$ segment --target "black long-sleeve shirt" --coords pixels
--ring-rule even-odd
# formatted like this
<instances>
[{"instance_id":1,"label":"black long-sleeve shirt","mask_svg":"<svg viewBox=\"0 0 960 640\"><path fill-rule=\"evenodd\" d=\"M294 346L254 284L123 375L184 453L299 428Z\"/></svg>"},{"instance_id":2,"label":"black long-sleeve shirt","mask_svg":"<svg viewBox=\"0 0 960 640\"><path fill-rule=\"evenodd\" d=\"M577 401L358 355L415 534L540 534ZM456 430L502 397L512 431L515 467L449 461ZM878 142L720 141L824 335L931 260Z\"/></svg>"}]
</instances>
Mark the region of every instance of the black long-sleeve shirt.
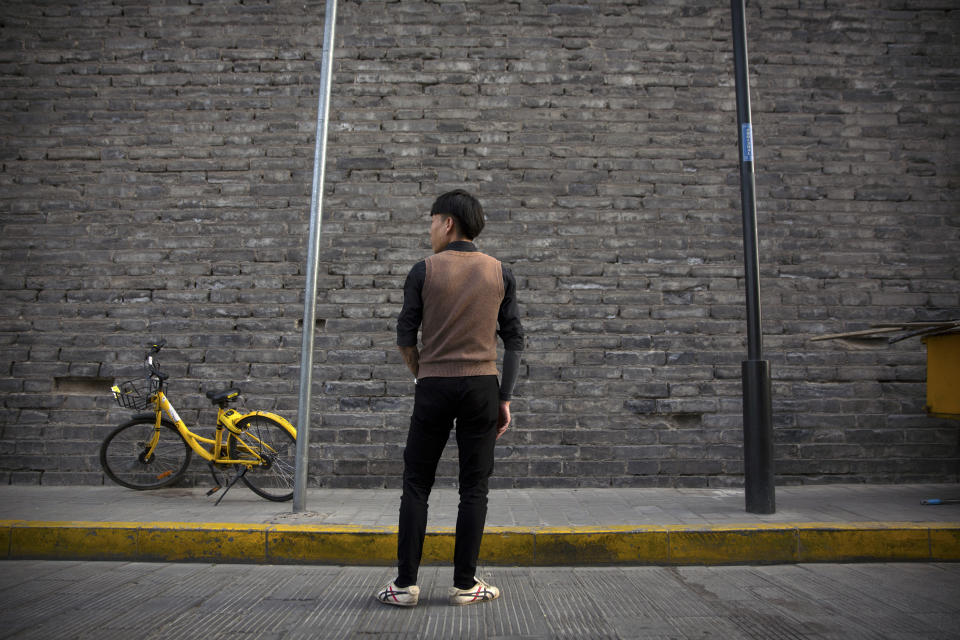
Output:
<instances>
[{"instance_id":1,"label":"black long-sleeve shirt","mask_svg":"<svg viewBox=\"0 0 960 640\"><path fill-rule=\"evenodd\" d=\"M397 345L403 347L417 346L418 341L418 333L423 317L423 309L422 292L426 276L426 261L419 261L409 272L404 285L404 302L397 321ZM501 263L504 285L504 295L498 313L498 325L497 334L503 342L506 350L520 353L524 345L522 327L519 317L516 293L516 281L510 270ZM472 242L456 241L449 244L444 250L468 252L479 251Z\"/></svg>"}]
</instances>

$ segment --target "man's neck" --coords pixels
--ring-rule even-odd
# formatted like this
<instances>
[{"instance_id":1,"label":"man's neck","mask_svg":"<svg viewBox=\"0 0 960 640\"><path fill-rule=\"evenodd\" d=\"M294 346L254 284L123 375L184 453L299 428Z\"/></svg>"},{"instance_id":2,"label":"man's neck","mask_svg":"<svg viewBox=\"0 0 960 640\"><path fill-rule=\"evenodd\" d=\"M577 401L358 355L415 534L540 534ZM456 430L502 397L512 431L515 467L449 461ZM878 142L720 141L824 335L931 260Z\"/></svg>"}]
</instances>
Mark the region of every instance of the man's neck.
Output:
<instances>
[{"instance_id":1,"label":"man's neck","mask_svg":"<svg viewBox=\"0 0 960 640\"><path fill-rule=\"evenodd\" d=\"M472 241L465 238L461 238L455 239L447 243L443 250L450 250L454 245L458 243L470 245L472 248L473 244Z\"/></svg>"}]
</instances>

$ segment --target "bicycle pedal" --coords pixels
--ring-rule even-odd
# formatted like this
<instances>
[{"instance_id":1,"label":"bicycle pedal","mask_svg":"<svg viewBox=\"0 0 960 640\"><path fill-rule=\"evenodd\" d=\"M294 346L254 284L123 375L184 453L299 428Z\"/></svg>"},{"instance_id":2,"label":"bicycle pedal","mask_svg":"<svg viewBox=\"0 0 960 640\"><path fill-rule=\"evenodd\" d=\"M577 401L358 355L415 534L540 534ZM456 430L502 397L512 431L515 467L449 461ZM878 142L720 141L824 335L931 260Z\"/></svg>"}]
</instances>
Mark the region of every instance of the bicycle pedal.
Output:
<instances>
[{"instance_id":1,"label":"bicycle pedal","mask_svg":"<svg viewBox=\"0 0 960 640\"><path fill-rule=\"evenodd\" d=\"M206 496L211 496L222 488L221 486L216 486L207 491Z\"/></svg>"}]
</instances>

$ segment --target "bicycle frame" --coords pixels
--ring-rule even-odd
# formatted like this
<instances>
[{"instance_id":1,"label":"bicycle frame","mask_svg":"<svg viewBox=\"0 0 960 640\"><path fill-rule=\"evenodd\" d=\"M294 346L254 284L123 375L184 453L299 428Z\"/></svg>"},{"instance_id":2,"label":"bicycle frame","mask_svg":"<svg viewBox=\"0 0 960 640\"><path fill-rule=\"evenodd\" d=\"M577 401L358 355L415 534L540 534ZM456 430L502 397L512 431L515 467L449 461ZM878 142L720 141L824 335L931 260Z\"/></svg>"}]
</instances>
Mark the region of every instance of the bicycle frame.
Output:
<instances>
[{"instance_id":1,"label":"bicycle frame","mask_svg":"<svg viewBox=\"0 0 960 640\"><path fill-rule=\"evenodd\" d=\"M242 464L251 469L263 460L254 449L244 442L242 438L248 438L274 451L271 447L249 432L241 432L233 428L238 421L249 416L259 415L271 418L279 422L296 437L296 428L281 416L269 412L257 411L242 414L233 409L218 408L215 434L213 438L206 438L191 431L180 417L170 401L161 389L154 396L155 417L155 432L146 452L146 457L150 457L159 440L162 416L166 414L174 423L178 431L193 451L207 461L219 464ZM235 434L237 443L243 446L247 453L253 456L256 460L224 458L220 456L224 443L224 433L225 429ZM212 445L212 452L207 449L205 445Z\"/></svg>"}]
</instances>

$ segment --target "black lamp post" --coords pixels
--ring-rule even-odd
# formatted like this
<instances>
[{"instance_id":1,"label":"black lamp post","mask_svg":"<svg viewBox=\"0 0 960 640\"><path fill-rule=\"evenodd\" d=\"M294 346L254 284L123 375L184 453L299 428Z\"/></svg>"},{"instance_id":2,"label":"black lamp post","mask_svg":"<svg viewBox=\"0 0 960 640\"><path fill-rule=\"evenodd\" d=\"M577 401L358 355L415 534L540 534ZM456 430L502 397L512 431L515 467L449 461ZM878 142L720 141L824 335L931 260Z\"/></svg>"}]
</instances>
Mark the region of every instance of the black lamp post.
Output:
<instances>
[{"instance_id":1,"label":"black lamp post","mask_svg":"<svg viewBox=\"0 0 960 640\"><path fill-rule=\"evenodd\" d=\"M747 53L745 14L745 0L731 0L737 113L739 140L741 203L743 223L748 352L747 360L742 361L745 495L747 513L770 514L775 511L770 363L762 358L762 337L759 292L759 272L753 143Z\"/></svg>"}]
</instances>

